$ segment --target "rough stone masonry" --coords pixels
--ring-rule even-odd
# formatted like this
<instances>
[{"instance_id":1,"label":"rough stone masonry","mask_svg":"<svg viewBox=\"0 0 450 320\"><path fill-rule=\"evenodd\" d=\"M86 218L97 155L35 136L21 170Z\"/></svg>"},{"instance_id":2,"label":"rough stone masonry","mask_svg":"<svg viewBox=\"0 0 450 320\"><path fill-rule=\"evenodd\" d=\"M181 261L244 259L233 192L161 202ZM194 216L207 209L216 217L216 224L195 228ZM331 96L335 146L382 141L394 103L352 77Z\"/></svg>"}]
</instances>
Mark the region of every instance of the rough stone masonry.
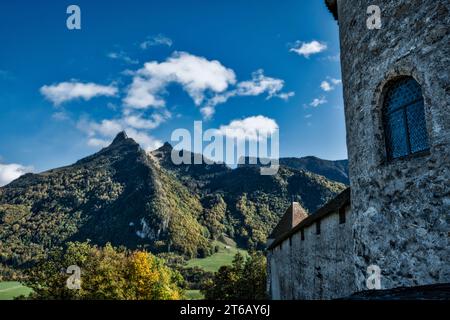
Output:
<instances>
[{"instance_id":1,"label":"rough stone masonry","mask_svg":"<svg viewBox=\"0 0 450 320\"><path fill-rule=\"evenodd\" d=\"M366 290L367 268L371 264L381 268L381 285L383 289L450 282L449 218L450 206L450 117L449 112L450 72L450 1L422 0L325 0L327 5L338 20L340 33L342 77L343 81L351 196L351 213L348 218L349 228L330 225L331 238L342 241L339 254L344 253L345 258L333 258L332 249L323 249L323 240L316 240L320 246L314 249L314 244L308 244L309 254L296 252L294 248L287 250L288 240L282 241L280 247L269 250L269 286L276 282L279 292L271 292L275 298L335 298L345 296L352 292ZM430 149L426 152L391 161L387 161L382 109L386 86L400 76L411 76L420 84L423 96L426 126ZM320 279L313 279L310 285L304 279L306 273L310 274L317 267L316 260L326 263L320 267L335 275L339 273L339 267L345 280L336 285L336 276L326 278L321 272L320 287L316 285ZM377 5L381 10L381 29L367 29L367 8L371 5ZM284 291L279 282L294 284ZM294 294L296 288L302 288L303 292Z\"/></svg>"},{"instance_id":2,"label":"rough stone masonry","mask_svg":"<svg viewBox=\"0 0 450 320\"><path fill-rule=\"evenodd\" d=\"M383 275L382 284L384 288L430 284L450 281L450 254L448 245L450 202L450 97L450 44L450 2L429 0L342 0L337 4L341 47L341 59L344 93L352 209L354 219L353 234L355 245L356 289L365 290L366 267L371 263L380 266ZM425 115L430 147L430 152L424 155L386 162L384 138L381 110L385 84L399 76L413 76L421 86L424 99ZM365 9L372 4L378 5L381 10L382 26L380 30L367 30Z\"/></svg>"}]
</instances>

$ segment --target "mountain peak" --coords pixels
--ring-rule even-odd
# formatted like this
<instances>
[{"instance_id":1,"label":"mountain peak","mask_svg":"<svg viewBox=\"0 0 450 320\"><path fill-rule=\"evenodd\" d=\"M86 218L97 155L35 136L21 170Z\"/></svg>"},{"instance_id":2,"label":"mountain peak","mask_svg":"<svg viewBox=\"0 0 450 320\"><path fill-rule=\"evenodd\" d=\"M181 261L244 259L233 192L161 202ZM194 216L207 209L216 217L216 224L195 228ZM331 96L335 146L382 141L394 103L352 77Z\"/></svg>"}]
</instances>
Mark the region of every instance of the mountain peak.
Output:
<instances>
[{"instance_id":1,"label":"mountain peak","mask_svg":"<svg viewBox=\"0 0 450 320\"><path fill-rule=\"evenodd\" d=\"M126 140L127 138L128 140L128 137L125 131L122 131L117 134L117 135L114 139L111 145L114 145Z\"/></svg>"},{"instance_id":2,"label":"mountain peak","mask_svg":"<svg viewBox=\"0 0 450 320\"><path fill-rule=\"evenodd\" d=\"M165 142L159 149L156 150L161 151L166 151L171 152L173 148L171 144L169 142Z\"/></svg>"}]
</instances>

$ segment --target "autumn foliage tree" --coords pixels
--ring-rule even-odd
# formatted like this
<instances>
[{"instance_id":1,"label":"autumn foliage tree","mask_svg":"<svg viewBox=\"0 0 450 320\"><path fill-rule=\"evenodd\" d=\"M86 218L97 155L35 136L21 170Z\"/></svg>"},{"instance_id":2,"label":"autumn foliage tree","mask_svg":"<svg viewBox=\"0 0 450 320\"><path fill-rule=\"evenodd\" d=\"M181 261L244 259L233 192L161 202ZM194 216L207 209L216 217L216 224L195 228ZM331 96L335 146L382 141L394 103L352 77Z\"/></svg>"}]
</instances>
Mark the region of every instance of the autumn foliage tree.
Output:
<instances>
[{"instance_id":1,"label":"autumn foliage tree","mask_svg":"<svg viewBox=\"0 0 450 320\"><path fill-rule=\"evenodd\" d=\"M50 253L47 259L28 272L26 285L32 288L33 292L30 298L41 299L116 299L139 300L167 300L180 299L184 296L182 288L183 279L179 272L173 270L166 266L164 260L160 259L145 251L137 251L131 252L122 248L115 248L109 244L104 247L99 247L86 242L68 243L66 249L56 249ZM69 266L76 266L80 268L80 289L75 289L67 285L68 278L72 276L66 272Z\"/></svg>"},{"instance_id":2,"label":"autumn foliage tree","mask_svg":"<svg viewBox=\"0 0 450 320\"><path fill-rule=\"evenodd\" d=\"M134 284L135 288L132 292L132 299L157 300L177 300L182 298L182 291L175 285L183 282L183 278L178 272L170 270L165 264L163 260L156 257L145 252L134 252L131 256L129 268L130 283Z\"/></svg>"}]
</instances>

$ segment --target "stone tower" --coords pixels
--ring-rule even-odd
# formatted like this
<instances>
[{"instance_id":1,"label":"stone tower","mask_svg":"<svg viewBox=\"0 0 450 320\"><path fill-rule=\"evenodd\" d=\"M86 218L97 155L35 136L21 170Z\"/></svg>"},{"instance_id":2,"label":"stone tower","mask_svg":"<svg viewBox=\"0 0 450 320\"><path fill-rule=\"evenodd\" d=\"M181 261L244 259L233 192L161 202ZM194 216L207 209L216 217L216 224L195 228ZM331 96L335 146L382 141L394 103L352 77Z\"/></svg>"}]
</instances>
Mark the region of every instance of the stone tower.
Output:
<instances>
[{"instance_id":1,"label":"stone tower","mask_svg":"<svg viewBox=\"0 0 450 320\"><path fill-rule=\"evenodd\" d=\"M366 290L367 266L376 264L381 270L381 288L388 288L450 282L450 251L448 246L450 206L450 76L450 0L326 0L326 4L337 20L340 30L341 60L351 188L351 203L354 244L355 276L357 290ZM367 19L374 13L372 5L376 5L380 10L380 29L368 27Z\"/></svg>"}]
</instances>

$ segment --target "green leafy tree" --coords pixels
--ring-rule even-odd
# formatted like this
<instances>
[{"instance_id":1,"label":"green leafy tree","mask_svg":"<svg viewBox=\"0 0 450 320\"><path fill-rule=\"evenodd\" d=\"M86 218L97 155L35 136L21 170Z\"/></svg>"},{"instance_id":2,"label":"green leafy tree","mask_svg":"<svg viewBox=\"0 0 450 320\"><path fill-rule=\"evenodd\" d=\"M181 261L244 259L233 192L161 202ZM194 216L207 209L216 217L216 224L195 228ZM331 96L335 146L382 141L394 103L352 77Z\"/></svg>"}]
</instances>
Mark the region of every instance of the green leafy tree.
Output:
<instances>
[{"instance_id":1,"label":"green leafy tree","mask_svg":"<svg viewBox=\"0 0 450 320\"><path fill-rule=\"evenodd\" d=\"M214 275L214 277L206 282L202 291L206 299L211 300L258 300L266 298L266 258L262 253L252 252L249 257L245 258L242 254L238 253L235 256L231 266L222 266Z\"/></svg>"},{"instance_id":2,"label":"green leafy tree","mask_svg":"<svg viewBox=\"0 0 450 320\"><path fill-rule=\"evenodd\" d=\"M66 249L57 248L50 253L47 259L28 271L26 285L34 290L30 298L39 299L73 299L88 300L97 299L158 300L173 300L183 298L184 294L182 289L180 288L184 281L180 273L166 266L164 260L160 259L145 251L137 251L131 252L123 248L115 248L109 244L104 247L93 246L88 242L68 243ZM66 273L68 266L77 266L81 269L80 289L70 289L67 285L67 280L71 275Z\"/></svg>"}]
</instances>

